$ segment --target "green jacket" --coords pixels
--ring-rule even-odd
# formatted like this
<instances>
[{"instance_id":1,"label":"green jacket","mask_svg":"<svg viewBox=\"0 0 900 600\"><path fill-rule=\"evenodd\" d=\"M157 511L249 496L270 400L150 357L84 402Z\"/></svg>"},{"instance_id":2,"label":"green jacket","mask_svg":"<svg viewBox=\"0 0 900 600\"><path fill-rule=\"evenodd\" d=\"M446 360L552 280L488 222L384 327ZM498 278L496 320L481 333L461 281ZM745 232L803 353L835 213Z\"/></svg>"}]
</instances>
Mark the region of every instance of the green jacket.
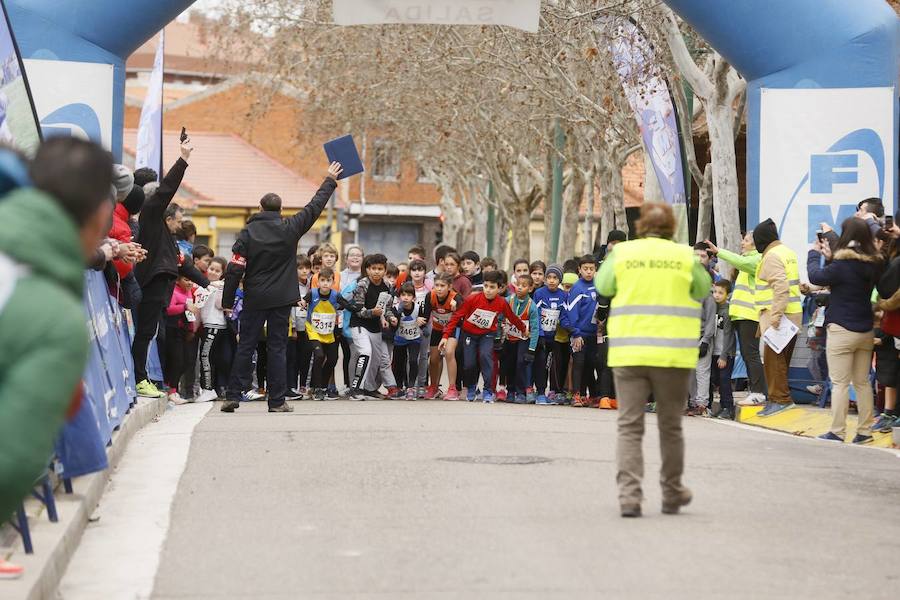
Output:
<instances>
[{"instance_id":1,"label":"green jacket","mask_svg":"<svg viewBox=\"0 0 900 600\"><path fill-rule=\"evenodd\" d=\"M754 249L742 255L720 248L717 256L738 270L749 275L749 286L754 290L756 270L762 259L762 255Z\"/></svg>"},{"instance_id":2,"label":"green jacket","mask_svg":"<svg viewBox=\"0 0 900 600\"><path fill-rule=\"evenodd\" d=\"M67 410L80 383L88 355L88 339L83 306L84 266L83 252L76 226L52 198L35 189L21 189L0 200L0 256L8 266L10 259L27 270L6 291L11 293L0 312L0 520L5 519L28 492L32 483L46 467Z\"/></svg>"}]
</instances>

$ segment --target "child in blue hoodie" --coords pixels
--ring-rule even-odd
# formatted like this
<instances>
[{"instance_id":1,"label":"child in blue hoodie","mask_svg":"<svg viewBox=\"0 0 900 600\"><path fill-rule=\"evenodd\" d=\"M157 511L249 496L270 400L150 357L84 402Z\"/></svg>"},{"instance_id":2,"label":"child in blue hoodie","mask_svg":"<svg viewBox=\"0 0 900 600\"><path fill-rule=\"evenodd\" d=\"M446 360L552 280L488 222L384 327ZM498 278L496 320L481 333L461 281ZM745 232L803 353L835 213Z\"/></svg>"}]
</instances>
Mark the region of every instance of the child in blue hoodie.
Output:
<instances>
[{"instance_id":1,"label":"child in blue hoodie","mask_svg":"<svg viewBox=\"0 0 900 600\"><path fill-rule=\"evenodd\" d=\"M540 313L540 334L534 364L534 379L537 395L536 403L544 405L551 404L557 404L556 393L565 393L564 386L559 389L552 389L546 393L548 382L548 367L549 357L554 346L554 340L560 321L561 316L566 304L568 295L560 286L563 274L560 265L552 264L547 268L544 281L545 285L534 292L534 302Z\"/></svg>"},{"instance_id":2,"label":"child in blue hoodie","mask_svg":"<svg viewBox=\"0 0 900 600\"><path fill-rule=\"evenodd\" d=\"M579 258L579 279L569 291L567 304L561 315L561 325L571 332L571 341L573 365L572 378L574 396L572 405L578 407L592 406L595 384L594 372L597 348L598 295L594 285L594 278L596 271L596 258L589 254Z\"/></svg>"}]
</instances>

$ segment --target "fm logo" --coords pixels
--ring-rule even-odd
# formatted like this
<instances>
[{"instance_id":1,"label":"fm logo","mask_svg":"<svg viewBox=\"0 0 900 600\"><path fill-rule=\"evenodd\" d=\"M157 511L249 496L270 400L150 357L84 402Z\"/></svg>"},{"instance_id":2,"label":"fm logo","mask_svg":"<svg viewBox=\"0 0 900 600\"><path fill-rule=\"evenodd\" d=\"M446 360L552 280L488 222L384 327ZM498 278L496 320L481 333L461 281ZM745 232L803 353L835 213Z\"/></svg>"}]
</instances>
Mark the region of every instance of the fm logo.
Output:
<instances>
[{"instance_id":1,"label":"fm logo","mask_svg":"<svg viewBox=\"0 0 900 600\"><path fill-rule=\"evenodd\" d=\"M828 148L825 152L811 155L809 171L800 181L786 207L778 231L782 231L791 209L798 195L808 183L810 196L823 196L821 202L810 202L807 207L807 241L811 244L815 239L819 224L824 222L837 231L841 222L857 213L856 204L837 205L826 197L840 190L840 186L855 185L859 184L859 154L863 153L869 156L876 168L878 185L878 196L883 198L885 186L885 158L884 145L880 137L874 130L866 128L848 133ZM871 194L862 191L858 201Z\"/></svg>"}]
</instances>

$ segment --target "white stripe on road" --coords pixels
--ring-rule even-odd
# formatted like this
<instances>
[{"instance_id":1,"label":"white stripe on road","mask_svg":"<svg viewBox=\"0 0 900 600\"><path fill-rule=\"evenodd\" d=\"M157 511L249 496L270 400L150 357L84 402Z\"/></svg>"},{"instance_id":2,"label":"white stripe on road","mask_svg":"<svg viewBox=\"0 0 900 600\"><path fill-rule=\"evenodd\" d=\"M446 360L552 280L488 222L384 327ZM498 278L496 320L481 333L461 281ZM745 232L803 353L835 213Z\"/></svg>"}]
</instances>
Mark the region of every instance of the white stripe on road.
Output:
<instances>
[{"instance_id":1,"label":"white stripe on road","mask_svg":"<svg viewBox=\"0 0 900 600\"><path fill-rule=\"evenodd\" d=\"M130 599L146 599L151 595L162 549L169 527L171 507L179 481L186 466L192 434L195 427L216 403L183 405L169 409L158 422L149 424L135 435L129 444L116 471L112 474L94 516L98 520L89 524L60 584L59 595L63 600Z\"/></svg>"}]
</instances>

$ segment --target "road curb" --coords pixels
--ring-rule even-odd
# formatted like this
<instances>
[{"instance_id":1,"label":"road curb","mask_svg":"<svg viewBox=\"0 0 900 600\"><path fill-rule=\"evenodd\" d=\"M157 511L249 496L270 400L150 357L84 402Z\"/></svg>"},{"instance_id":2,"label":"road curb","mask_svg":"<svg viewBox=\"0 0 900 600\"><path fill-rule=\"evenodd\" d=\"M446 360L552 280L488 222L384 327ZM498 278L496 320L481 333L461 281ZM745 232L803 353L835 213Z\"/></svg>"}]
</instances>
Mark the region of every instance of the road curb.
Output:
<instances>
[{"instance_id":1,"label":"road curb","mask_svg":"<svg viewBox=\"0 0 900 600\"><path fill-rule=\"evenodd\" d=\"M40 518L30 518L31 530L36 554L27 555L17 550L10 560L25 567L25 576L20 580L4 582L0 598L14 600L54 600L60 582L74 553L77 549L89 520L99 503L113 470L117 467L130 441L139 430L165 413L167 406L167 398L153 399L140 398L118 431L114 432L111 444L107 450L109 469L72 480L74 494L65 494L58 490L56 497L59 519L58 523L49 523L42 505L36 501L26 503L26 511L30 517L37 512Z\"/></svg>"},{"instance_id":2,"label":"road curb","mask_svg":"<svg viewBox=\"0 0 900 600\"><path fill-rule=\"evenodd\" d=\"M768 417L760 417L756 414L762 410L762 406L750 406L738 407L736 417L737 421L744 424L787 433L803 437L814 438L828 431L831 424L832 419L830 410L814 406L798 405L781 413ZM892 449L892 434L874 432L874 441L864 446L886 449ZM857 422L857 415L850 415L847 420L847 439L852 439L856 432Z\"/></svg>"}]
</instances>

